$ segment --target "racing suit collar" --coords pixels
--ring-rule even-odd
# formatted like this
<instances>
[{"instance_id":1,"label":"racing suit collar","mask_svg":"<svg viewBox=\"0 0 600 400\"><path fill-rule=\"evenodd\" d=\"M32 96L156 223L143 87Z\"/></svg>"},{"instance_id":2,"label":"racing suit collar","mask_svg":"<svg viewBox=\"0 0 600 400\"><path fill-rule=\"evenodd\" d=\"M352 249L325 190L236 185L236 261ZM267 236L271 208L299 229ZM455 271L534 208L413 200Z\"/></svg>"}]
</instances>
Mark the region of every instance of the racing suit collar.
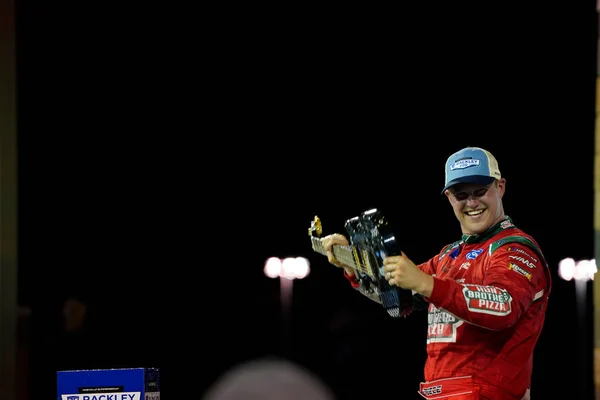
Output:
<instances>
[{"instance_id":1,"label":"racing suit collar","mask_svg":"<svg viewBox=\"0 0 600 400\"><path fill-rule=\"evenodd\" d=\"M510 227L515 227L512 220L508 215L506 217L480 234L476 235L462 235L462 242L466 244L482 243L498 233L503 230Z\"/></svg>"}]
</instances>

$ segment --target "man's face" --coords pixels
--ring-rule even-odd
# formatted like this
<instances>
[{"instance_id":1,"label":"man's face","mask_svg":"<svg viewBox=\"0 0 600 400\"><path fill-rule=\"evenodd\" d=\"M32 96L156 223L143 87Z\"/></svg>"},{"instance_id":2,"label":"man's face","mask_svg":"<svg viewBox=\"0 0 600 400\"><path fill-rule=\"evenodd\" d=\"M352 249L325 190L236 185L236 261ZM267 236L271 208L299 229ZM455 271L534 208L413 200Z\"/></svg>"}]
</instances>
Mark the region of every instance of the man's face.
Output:
<instances>
[{"instance_id":1,"label":"man's face","mask_svg":"<svg viewBox=\"0 0 600 400\"><path fill-rule=\"evenodd\" d=\"M456 184L444 192L447 197L461 226L462 233L466 235L471 235L480 234L499 221L504 217L504 212L502 203L502 199L505 189L505 179L501 179L489 185L465 184Z\"/></svg>"}]
</instances>

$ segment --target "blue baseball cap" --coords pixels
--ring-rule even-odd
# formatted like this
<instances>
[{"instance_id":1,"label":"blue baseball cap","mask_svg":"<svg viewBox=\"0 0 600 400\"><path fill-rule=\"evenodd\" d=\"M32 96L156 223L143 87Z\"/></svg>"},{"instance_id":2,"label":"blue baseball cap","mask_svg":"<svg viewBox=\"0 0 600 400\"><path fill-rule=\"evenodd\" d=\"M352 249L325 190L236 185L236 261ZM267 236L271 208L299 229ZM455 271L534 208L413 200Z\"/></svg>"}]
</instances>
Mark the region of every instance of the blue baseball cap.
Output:
<instances>
[{"instance_id":1,"label":"blue baseball cap","mask_svg":"<svg viewBox=\"0 0 600 400\"><path fill-rule=\"evenodd\" d=\"M501 179L501 175L496 158L491 153L484 149L477 147L467 147L460 150L448 157L445 166L445 185L442 193L452 186L461 183L466 183L487 185L495 180Z\"/></svg>"}]
</instances>

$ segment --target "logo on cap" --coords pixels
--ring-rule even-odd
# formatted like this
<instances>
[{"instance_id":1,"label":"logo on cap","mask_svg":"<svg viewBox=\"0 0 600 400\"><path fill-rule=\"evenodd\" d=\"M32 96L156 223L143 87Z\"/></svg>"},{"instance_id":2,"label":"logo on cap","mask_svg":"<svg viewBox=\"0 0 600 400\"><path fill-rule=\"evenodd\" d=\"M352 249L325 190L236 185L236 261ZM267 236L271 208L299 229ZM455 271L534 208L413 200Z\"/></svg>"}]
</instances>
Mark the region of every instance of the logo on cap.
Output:
<instances>
[{"instance_id":1,"label":"logo on cap","mask_svg":"<svg viewBox=\"0 0 600 400\"><path fill-rule=\"evenodd\" d=\"M450 167L450 170L461 169L467 168L473 166L477 166L480 164L480 160L476 159L463 159L453 163Z\"/></svg>"}]
</instances>

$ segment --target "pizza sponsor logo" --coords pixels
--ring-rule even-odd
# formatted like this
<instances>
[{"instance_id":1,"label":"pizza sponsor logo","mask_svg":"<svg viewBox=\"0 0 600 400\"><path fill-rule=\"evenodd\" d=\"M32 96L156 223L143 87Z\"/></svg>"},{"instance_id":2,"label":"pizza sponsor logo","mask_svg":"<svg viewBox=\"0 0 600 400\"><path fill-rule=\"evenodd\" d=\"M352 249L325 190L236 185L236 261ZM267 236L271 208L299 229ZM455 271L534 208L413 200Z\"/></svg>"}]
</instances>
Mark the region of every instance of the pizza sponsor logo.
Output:
<instances>
[{"instance_id":1,"label":"pizza sponsor logo","mask_svg":"<svg viewBox=\"0 0 600 400\"><path fill-rule=\"evenodd\" d=\"M508 315L511 311L511 306L512 298L506 290L491 286L471 285L463 285L464 287L462 292L469 311L474 312L501 316Z\"/></svg>"},{"instance_id":2,"label":"pizza sponsor logo","mask_svg":"<svg viewBox=\"0 0 600 400\"><path fill-rule=\"evenodd\" d=\"M432 304L430 304L428 314L428 320L427 343L444 342L456 342L456 330L464 321L449 313L436 307Z\"/></svg>"}]
</instances>

